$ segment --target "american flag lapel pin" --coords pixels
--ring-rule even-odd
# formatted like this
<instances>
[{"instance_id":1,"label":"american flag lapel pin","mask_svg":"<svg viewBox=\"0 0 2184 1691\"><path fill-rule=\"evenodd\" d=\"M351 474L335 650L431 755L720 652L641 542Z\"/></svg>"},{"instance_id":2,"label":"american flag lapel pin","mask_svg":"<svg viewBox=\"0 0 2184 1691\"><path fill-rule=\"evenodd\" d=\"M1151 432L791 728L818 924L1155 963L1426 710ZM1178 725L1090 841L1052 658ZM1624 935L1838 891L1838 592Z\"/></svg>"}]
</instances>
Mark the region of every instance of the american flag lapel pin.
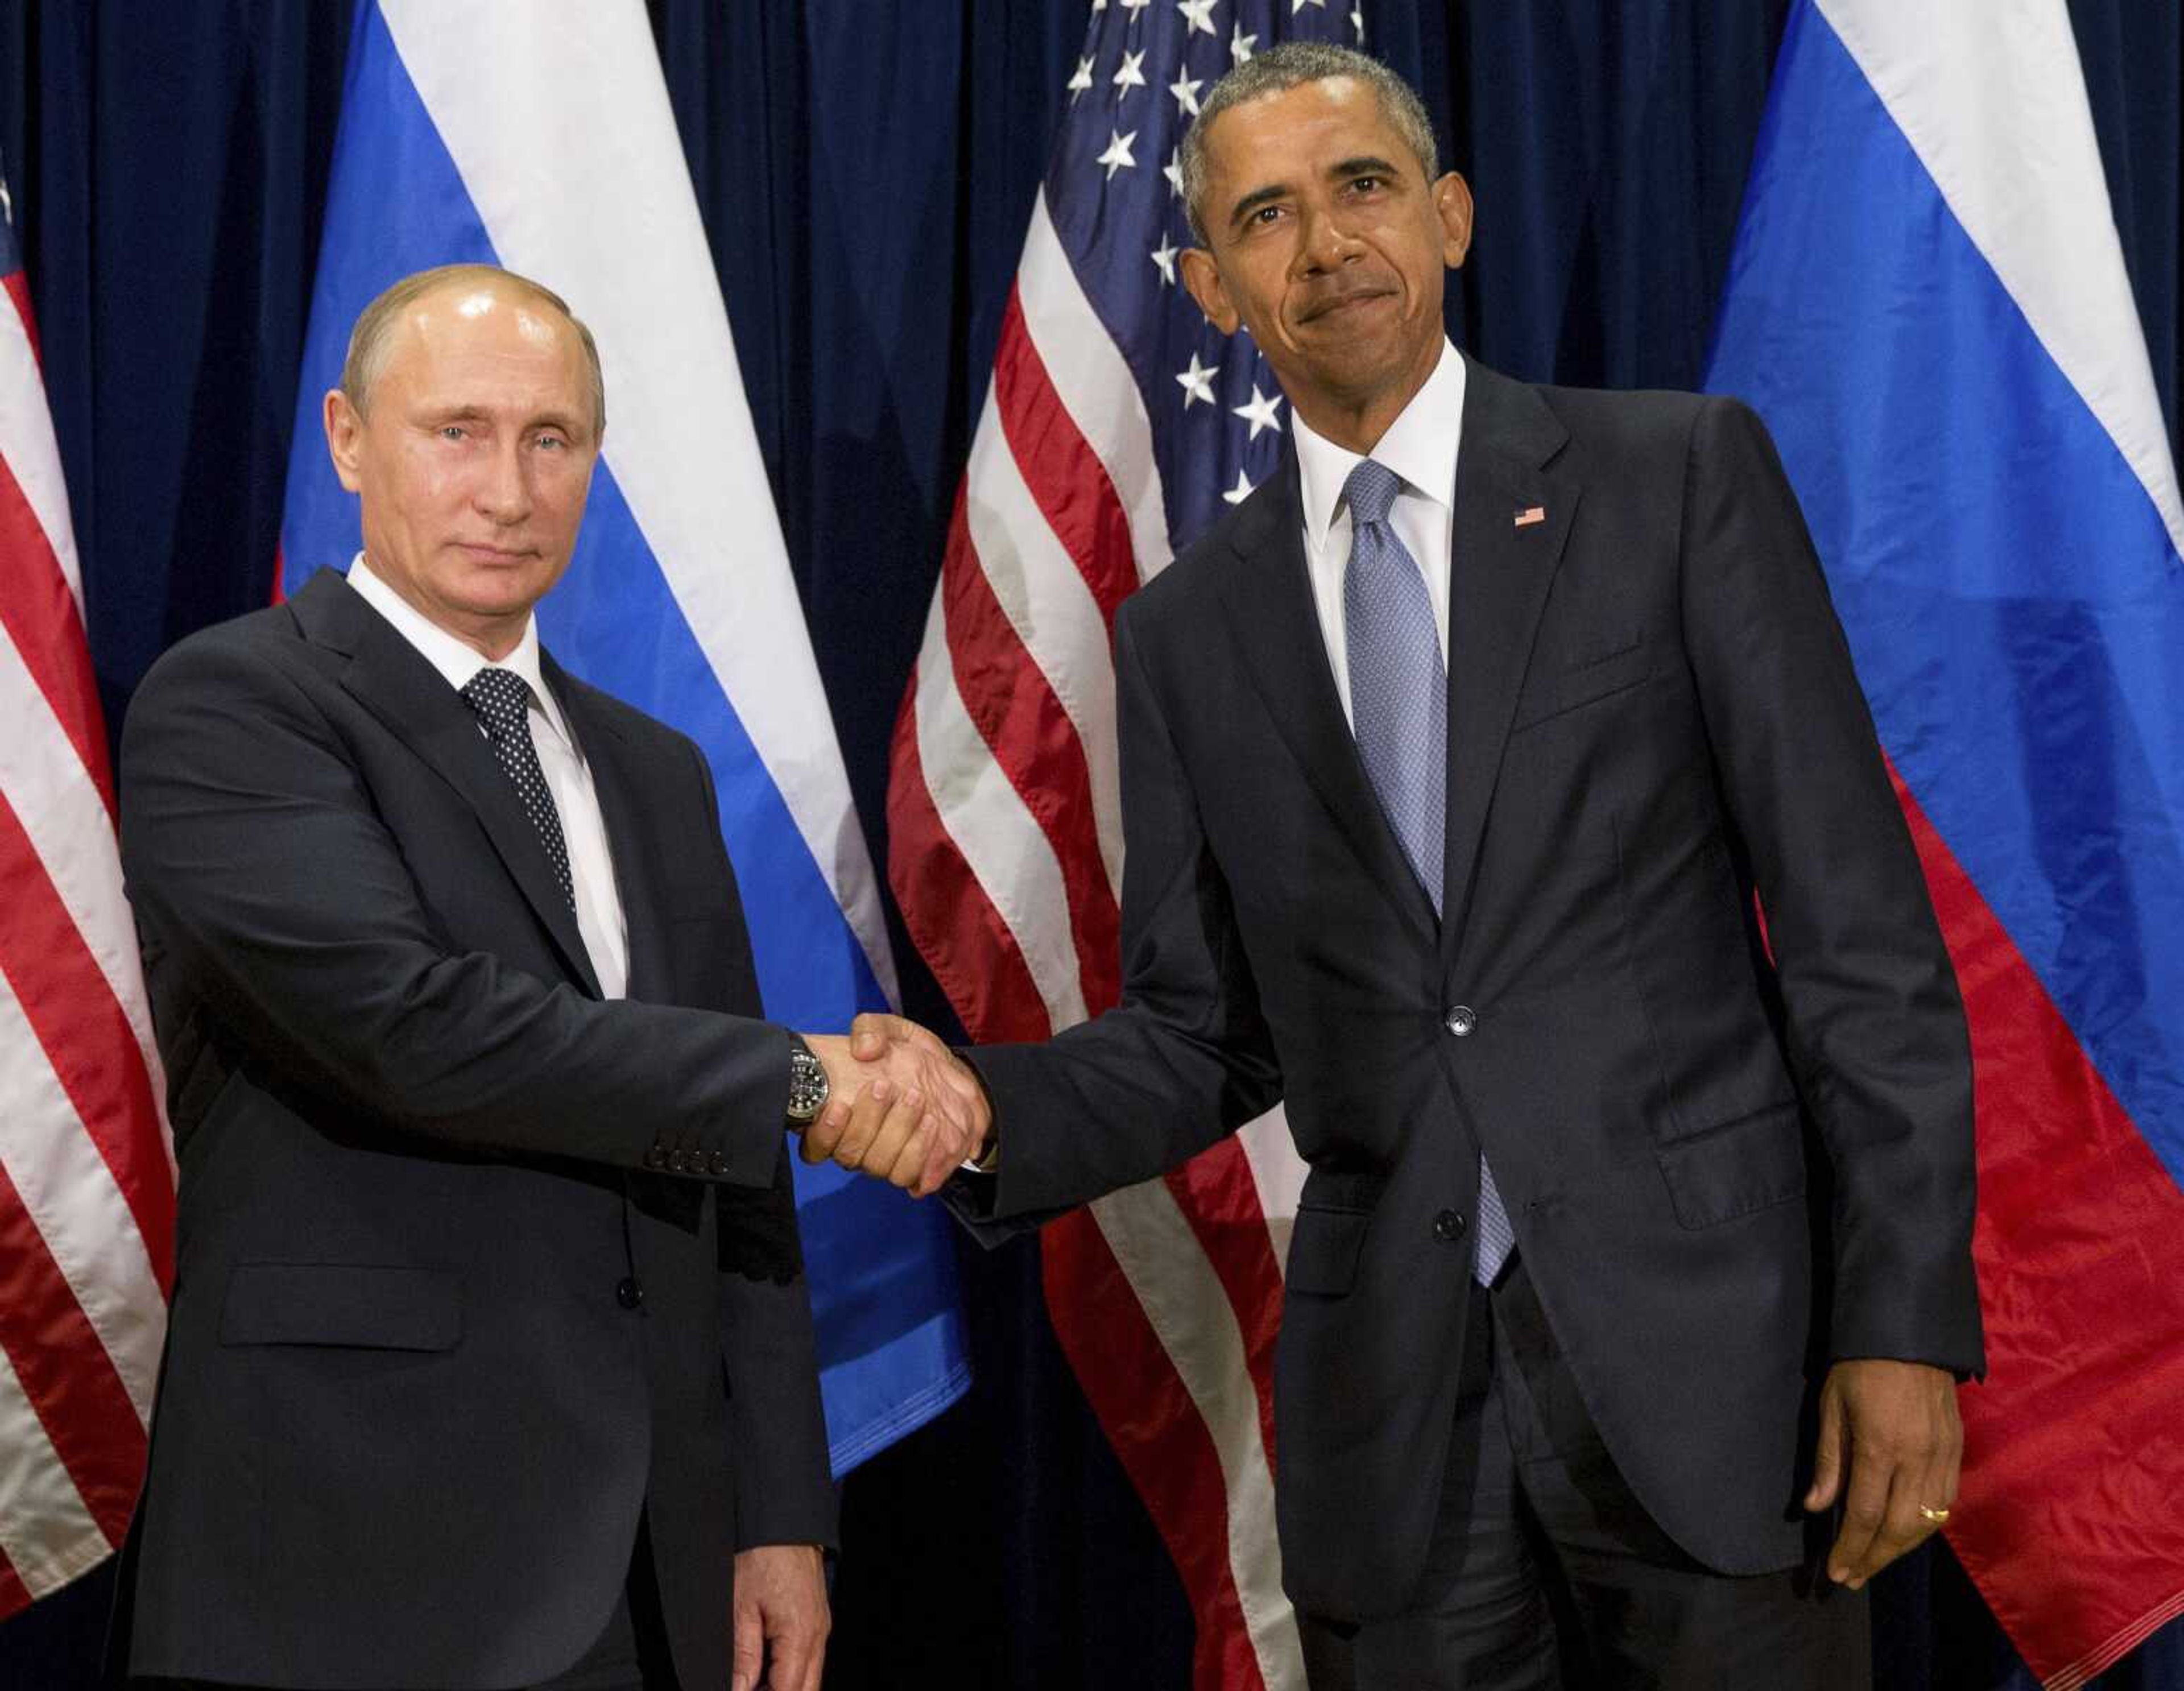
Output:
<instances>
[{"instance_id":1,"label":"american flag lapel pin","mask_svg":"<svg viewBox=\"0 0 2184 1691\"><path fill-rule=\"evenodd\" d=\"M1540 523L1546 520L1546 512L1544 507L1540 505L1531 505L1518 511L1513 517L1513 527L1519 528Z\"/></svg>"}]
</instances>

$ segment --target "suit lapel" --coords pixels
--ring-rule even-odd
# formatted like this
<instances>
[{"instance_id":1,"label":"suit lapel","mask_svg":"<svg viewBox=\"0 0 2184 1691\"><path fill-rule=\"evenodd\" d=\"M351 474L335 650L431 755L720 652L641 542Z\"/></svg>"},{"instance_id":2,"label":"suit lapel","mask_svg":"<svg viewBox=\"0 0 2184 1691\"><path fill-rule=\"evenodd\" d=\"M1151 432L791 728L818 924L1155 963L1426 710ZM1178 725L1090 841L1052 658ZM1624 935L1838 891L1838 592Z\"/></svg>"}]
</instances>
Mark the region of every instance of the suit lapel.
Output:
<instances>
[{"instance_id":1,"label":"suit lapel","mask_svg":"<svg viewBox=\"0 0 2184 1691\"><path fill-rule=\"evenodd\" d=\"M1249 676L1280 733L1334 820L1376 880L1429 940L1435 934L1435 912L1387 822L1360 757L1331 672L1303 551L1300 479L1293 449L1285 449L1276 477L1245 510L1230 540L1238 559L1219 578Z\"/></svg>"},{"instance_id":2,"label":"suit lapel","mask_svg":"<svg viewBox=\"0 0 2184 1691\"><path fill-rule=\"evenodd\" d=\"M627 938L628 955L627 996L653 1002L671 1001L662 906L655 862L646 847L655 833L644 824L644 785L632 765L632 749L597 705L590 689L573 682L549 655L542 650L542 671L561 706L585 761L601 810Z\"/></svg>"},{"instance_id":3,"label":"suit lapel","mask_svg":"<svg viewBox=\"0 0 2184 1691\"><path fill-rule=\"evenodd\" d=\"M1485 825L1539 623L1569 531L1580 491L1574 470L1557 460L1568 433L1534 390L1467 360L1467 393L1453 506L1451 594L1448 802L1442 934L1444 958L1452 963L1462 935ZM1542 516L1519 526L1517 518L1535 509Z\"/></svg>"},{"instance_id":4,"label":"suit lapel","mask_svg":"<svg viewBox=\"0 0 2184 1691\"><path fill-rule=\"evenodd\" d=\"M333 571L320 571L289 601L301 627L313 641L349 657L341 679L345 688L473 807L505 868L548 931L570 973L595 997L599 989L575 919L537 832L473 717L443 676Z\"/></svg>"}]
</instances>

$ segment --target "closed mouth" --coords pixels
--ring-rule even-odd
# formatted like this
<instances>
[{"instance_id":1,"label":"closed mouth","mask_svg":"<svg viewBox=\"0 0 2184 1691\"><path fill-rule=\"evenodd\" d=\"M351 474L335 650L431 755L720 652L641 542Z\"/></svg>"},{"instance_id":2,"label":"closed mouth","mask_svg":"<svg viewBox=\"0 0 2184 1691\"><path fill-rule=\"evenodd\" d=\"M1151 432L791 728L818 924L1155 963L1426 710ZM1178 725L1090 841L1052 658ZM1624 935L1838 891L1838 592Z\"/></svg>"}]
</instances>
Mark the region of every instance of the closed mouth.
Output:
<instances>
[{"instance_id":1,"label":"closed mouth","mask_svg":"<svg viewBox=\"0 0 2184 1691\"><path fill-rule=\"evenodd\" d=\"M1300 314L1299 321L1304 324L1312 323L1357 305L1390 297L1393 290L1375 287L1353 290L1314 303Z\"/></svg>"}]
</instances>

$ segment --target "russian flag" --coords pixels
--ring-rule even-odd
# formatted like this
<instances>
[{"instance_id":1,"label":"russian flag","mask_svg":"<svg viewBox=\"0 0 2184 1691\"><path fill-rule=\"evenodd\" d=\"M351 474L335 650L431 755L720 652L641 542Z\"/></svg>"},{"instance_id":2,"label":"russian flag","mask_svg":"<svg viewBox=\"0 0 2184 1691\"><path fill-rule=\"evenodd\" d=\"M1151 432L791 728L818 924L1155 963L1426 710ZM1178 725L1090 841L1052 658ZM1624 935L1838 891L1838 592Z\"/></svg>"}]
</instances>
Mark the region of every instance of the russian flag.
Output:
<instances>
[{"instance_id":1,"label":"russian flag","mask_svg":"<svg viewBox=\"0 0 2184 1691\"><path fill-rule=\"evenodd\" d=\"M2076 1687L2184 1609L2184 508L2122 260L2065 1L1801 0L1790 14L1718 327L1708 387L1747 399L1769 422L1802 502L1899 784L1964 991L1975 1058L1981 1190L1976 1242L1992 1373L1961 1393L1968 1450L1950 1541L2027 1662L2049 1687Z\"/></svg>"},{"instance_id":2,"label":"russian flag","mask_svg":"<svg viewBox=\"0 0 2184 1691\"><path fill-rule=\"evenodd\" d=\"M465 260L502 264L556 289L595 332L612 420L571 568L538 611L543 639L571 672L692 735L710 759L769 1017L803 1030L834 1030L896 996L875 876L856 818L749 412L731 334L644 7L634 3L538 7L522 0L360 0L355 20L297 405L282 531L283 586L293 589L320 566L344 566L360 544L355 502L334 479L318 417L323 393L338 382L349 326L375 294L410 271ZM946 1221L885 1185L797 1164L833 1468L838 1474L947 1407L967 1387L969 1373Z\"/></svg>"}]
</instances>

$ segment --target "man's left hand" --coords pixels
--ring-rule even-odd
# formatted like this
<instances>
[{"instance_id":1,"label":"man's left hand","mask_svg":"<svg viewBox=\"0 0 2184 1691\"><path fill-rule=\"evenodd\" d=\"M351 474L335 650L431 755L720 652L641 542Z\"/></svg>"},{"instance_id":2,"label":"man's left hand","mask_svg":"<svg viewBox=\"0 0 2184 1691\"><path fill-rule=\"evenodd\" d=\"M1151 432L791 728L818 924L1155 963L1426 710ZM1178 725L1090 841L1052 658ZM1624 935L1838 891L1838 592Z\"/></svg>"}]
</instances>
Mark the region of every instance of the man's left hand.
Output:
<instances>
[{"instance_id":1,"label":"man's left hand","mask_svg":"<svg viewBox=\"0 0 2184 1691\"><path fill-rule=\"evenodd\" d=\"M1925 1364L1862 1358L1833 1364L1822 1387L1814 1481L1802 1502L1814 1514L1843 1501L1844 1521L1827 1558L1830 1577L1853 1590L1936 1531L1956 1500L1963 1438L1953 1378L1947 1370Z\"/></svg>"},{"instance_id":2,"label":"man's left hand","mask_svg":"<svg viewBox=\"0 0 2184 1691\"><path fill-rule=\"evenodd\" d=\"M811 1545L768 1545L738 1553L734 1561L733 1691L819 1691L826 1638L831 1626L821 1549Z\"/></svg>"}]
</instances>

